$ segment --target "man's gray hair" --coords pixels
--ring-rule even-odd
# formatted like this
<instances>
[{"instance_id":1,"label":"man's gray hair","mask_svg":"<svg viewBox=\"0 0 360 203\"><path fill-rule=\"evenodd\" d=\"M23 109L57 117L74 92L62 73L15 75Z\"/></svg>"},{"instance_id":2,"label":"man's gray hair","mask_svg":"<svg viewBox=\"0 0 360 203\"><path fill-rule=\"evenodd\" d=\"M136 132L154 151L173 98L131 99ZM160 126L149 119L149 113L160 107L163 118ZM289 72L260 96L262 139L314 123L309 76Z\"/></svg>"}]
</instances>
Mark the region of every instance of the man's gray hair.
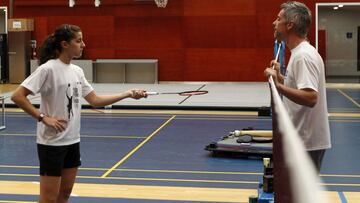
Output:
<instances>
[{"instance_id":1,"label":"man's gray hair","mask_svg":"<svg viewBox=\"0 0 360 203\"><path fill-rule=\"evenodd\" d=\"M294 1L291 1L284 3L281 5L281 9L284 10L284 16L287 22L293 22L295 26L295 32L300 36L306 38L311 22L311 12L305 4L298 2Z\"/></svg>"}]
</instances>

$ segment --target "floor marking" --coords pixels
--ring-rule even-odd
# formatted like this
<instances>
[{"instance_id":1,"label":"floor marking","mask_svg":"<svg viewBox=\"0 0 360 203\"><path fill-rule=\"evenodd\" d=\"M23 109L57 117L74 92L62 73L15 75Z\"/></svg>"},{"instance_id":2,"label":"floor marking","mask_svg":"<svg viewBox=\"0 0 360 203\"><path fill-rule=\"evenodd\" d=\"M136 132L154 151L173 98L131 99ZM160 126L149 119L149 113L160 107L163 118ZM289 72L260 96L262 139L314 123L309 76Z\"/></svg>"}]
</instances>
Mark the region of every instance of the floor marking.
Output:
<instances>
[{"instance_id":1,"label":"floor marking","mask_svg":"<svg viewBox=\"0 0 360 203\"><path fill-rule=\"evenodd\" d=\"M336 90L339 92L353 103L358 107L360 108L360 104L358 103L352 98L344 92L342 90L338 89Z\"/></svg>"},{"instance_id":2,"label":"floor marking","mask_svg":"<svg viewBox=\"0 0 360 203\"><path fill-rule=\"evenodd\" d=\"M182 182L203 183L212 183L233 184L242 184L253 185L257 185L260 183L257 181L253 181L231 180L216 180L194 179L186 179L164 178L143 178L121 177L109 176L105 177L93 176L82 176L80 175L75 178L80 179L96 179L117 180L125 180L144 181L148 181L169 182ZM360 184L354 184L334 183L323 183L320 185L327 186L334 186L353 187L360 187ZM40 175L32 174L14 174L0 173L0 176L17 177L37 177Z\"/></svg>"},{"instance_id":3,"label":"floor marking","mask_svg":"<svg viewBox=\"0 0 360 203\"><path fill-rule=\"evenodd\" d=\"M111 198L141 199L150 200L163 200L184 201L188 202L192 201L219 202L247 202L249 195L256 195L257 191L254 189L219 188L198 187L160 186L127 185L105 184L75 183L73 190L75 194L84 197ZM27 195L38 195L39 187L27 181L0 181L0 194Z\"/></svg>"},{"instance_id":4,"label":"floor marking","mask_svg":"<svg viewBox=\"0 0 360 203\"><path fill-rule=\"evenodd\" d=\"M206 171L184 170L173 170L151 169L134 169L128 168L124 169L120 168L121 169L114 169L114 171L132 172L136 172L157 173L174 173L195 174L213 174L234 175L263 175L263 173L259 172L252 172L230 171ZM320 174L320 177L325 177L344 178L360 178L360 174ZM38 166L30 166L10 165L0 165L0 168L12 168L33 169L37 169L40 167ZM109 169L107 168L88 168L84 167L84 168L80 167L79 170L86 171L106 171Z\"/></svg>"},{"instance_id":5,"label":"floor marking","mask_svg":"<svg viewBox=\"0 0 360 203\"><path fill-rule=\"evenodd\" d=\"M339 183L323 183L320 185L329 186L337 186L352 187L360 187L360 184L353 184Z\"/></svg>"},{"instance_id":6,"label":"floor marking","mask_svg":"<svg viewBox=\"0 0 360 203\"><path fill-rule=\"evenodd\" d=\"M329 116L332 117L347 117L358 118L360 117L360 113L329 113Z\"/></svg>"},{"instance_id":7,"label":"floor marking","mask_svg":"<svg viewBox=\"0 0 360 203\"><path fill-rule=\"evenodd\" d=\"M356 83L326 83L326 88L329 89L350 89L354 90L355 88L355 90L360 89L360 84Z\"/></svg>"},{"instance_id":8,"label":"floor marking","mask_svg":"<svg viewBox=\"0 0 360 203\"><path fill-rule=\"evenodd\" d=\"M172 120L177 116L175 115L170 118L164 123L156 130L151 134L143 141L128 154L122 159L111 168L105 173L101 176L103 178L107 176L115 169L121 164L125 161L141 147L149 140L158 132Z\"/></svg>"},{"instance_id":9,"label":"floor marking","mask_svg":"<svg viewBox=\"0 0 360 203\"><path fill-rule=\"evenodd\" d=\"M77 195L83 197L106 198L119 198L132 199L155 200L163 200L184 201L188 202L193 201L216 202L248 202L248 197L257 194L257 189L251 189L222 188L200 187L169 186L134 185L114 184L103 184L81 183L75 183L73 191ZM39 187L27 181L0 181L0 194L25 195L38 195ZM335 191L323 191L320 193L334 200L339 200L333 198L339 198L339 193ZM10 201L13 202L21 202L19 201Z\"/></svg>"},{"instance_id":10,"label":"floor marking","mask_svg":"<svg viewBox=\"0 0 360 203\"><path fill-rule=\"evenodd\" d=\"M120 136L122 135L116 136L105 136L89 135L82 135L79 137L84 138L107 138L124 139L144 139L147 137L143 136ZM0 133L0 136L15 136L32 137L36 137L36 135L34 134L20 134L4 133Z\"/></svg>"},{"instance_id":11,"label":"floor marking","mask_svg":"<svg viewBox=\"0 0 360 203\"><path fill-rule=\"evenodd\" d=\"M101 113L106 115L107 114L111 115L112 114L151 114L160 115L158 114L167 115L175 115L173 114L180 115L248 115L257 116L259 112L255 111L229 111L223 110L225 111L217 110L157 110L159 109L151 110L135 109L127 110L117 109L107 110L100 109ZM19 113L19 112L23 113L25 112L21 109L17 108L5 108L5 112L12 113ZM82 109L81 112L84 113L91 113L95 115L94 110L92 109Z\"/></svg>"},{"instance_id":12,"label":"floor marking","mask_svg":"<svg viewBox=\"0 0 360 203\"><path fill-rule=\"evenodd\" d=\"M339 191L338 193L342 203L347 203L347 202L345 195L342 193L344 192Z\"/></svg>"}]
</instances>

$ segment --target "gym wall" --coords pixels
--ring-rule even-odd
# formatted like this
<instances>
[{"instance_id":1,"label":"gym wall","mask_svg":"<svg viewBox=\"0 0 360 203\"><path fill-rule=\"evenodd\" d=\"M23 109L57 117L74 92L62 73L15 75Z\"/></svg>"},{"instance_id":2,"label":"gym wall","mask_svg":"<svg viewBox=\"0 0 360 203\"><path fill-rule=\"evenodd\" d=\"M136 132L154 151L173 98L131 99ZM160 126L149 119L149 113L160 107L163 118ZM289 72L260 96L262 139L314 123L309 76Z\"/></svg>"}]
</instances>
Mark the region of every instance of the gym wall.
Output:
<instances>
[{"instance_id":1,"label":"gym wall","mask_svg":"<svg viewBox=\"0 0 360 203\"><path fill-rule=\"evenodd\" d=\"M272 23L275 19L279 11L279 5L285 1L274 0L170 0L166 9L157 8L154 2L143 0L102 0L100 7L94 7L94 0L76 0L76 4L72 9L68 5L68 0L15 0L13 7L13 18L34 18L35 27L32 37L40 43L58 26L64 23L77 24L82 28L86 47L84 53L84 58L93 60L100 59L150 58L159 59L159 81L216 81L239 82L266 81L263 75L263 71L273 57L273 48L274 44ZM313 12L313 22L315 14L315 2L337 2L327 0L318 1L307 0L306 3ZM314 32L315 26L314 21L309 36L310 41L314 44Z\"/></svg>"}]
</instances>

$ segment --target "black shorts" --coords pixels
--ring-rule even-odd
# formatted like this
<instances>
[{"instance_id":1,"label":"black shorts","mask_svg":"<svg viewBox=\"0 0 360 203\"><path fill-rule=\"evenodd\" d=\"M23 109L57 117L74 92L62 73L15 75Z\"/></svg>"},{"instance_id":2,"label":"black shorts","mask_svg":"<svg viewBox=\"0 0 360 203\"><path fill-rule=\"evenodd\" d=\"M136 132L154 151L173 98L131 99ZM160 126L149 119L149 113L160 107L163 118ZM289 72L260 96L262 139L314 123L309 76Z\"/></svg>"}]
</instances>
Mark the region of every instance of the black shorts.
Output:
<instances>
[{"instance_id":1,"label":"black shorts","mask_svg":"<svg viewBox=\"0 0 360 203\"><path fill-rule=\"evenodd\" d=\"M61 176L62 172L62 169L67 168L73 168L81 166L80 151L80 143L75 143L75 144L63 146L52 146L39 144L37 145L39 161L40 161L40 175L47 176Z\"/></svg>"},{"instance_id":2,"label":"black shorts","mask_svg":"<svg viewBox=\"0 0 360 203\"><path fill-rule=\"evenodd\" d=\"M324 156L326 150L324 149L320 150L308 151L308 155L309 154L312 161L315 167L316 168L318 173L320 173L320 171L322 163Z\"/></svg>"}]
</instances>

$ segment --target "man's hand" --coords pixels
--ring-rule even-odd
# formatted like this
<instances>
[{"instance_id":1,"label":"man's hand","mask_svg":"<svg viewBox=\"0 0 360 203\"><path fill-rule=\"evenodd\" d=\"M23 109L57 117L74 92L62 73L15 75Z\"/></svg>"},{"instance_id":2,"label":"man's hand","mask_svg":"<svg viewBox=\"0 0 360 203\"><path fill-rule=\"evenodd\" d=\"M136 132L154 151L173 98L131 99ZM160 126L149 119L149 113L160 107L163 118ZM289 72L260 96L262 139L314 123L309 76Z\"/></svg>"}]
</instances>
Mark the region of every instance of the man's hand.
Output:
<instances>
[{"instance_id":1,"label":"man's hand","mask_svg":"<svg viewBox=\"0 0 360 203\"><path fill-rule=\"evenodd\" d=\"M278 88L280 84L284 83L283 82L283 79L280 72L280 63L279 63L274 60L273 59L270 63L270 67L268 67L264 70L264 74L267 78L268 77L272 76L276 87ZM273 66L274 68L274 69L272 68Z\"/></svg>"},{"instance_id":2,"label":"man's hand","mask_svg":"<svg viewBox=\"0 0 360 203\"><path fill-rule=\"evenodd\" d=\"M267 68L264 70L264 74L267 78L268 77L272 76L276 87L277 89L278 87L280 83L279 83L276 70L275 70L271 68Z\"/></svg>"}]
</instances>

